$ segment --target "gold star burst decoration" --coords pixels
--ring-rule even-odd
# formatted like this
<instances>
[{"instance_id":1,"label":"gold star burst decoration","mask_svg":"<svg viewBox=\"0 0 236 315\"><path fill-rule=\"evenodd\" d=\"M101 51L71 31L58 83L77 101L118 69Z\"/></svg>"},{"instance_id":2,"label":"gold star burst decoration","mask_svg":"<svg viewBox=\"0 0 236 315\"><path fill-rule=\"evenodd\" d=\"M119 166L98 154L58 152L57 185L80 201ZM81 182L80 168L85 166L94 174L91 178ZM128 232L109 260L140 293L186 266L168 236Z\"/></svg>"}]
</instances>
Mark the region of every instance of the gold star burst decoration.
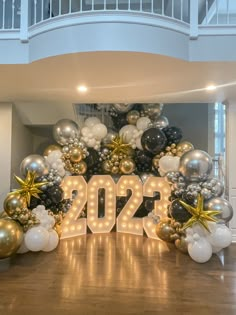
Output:
<instances>
[{"instance_id":1,"label":"gold star burst decoration","mask_svg":"<svg viewBox=\"0 0 236 315\"><path fill-rule=\"evenodd\" d=\"M122 137L118 136L116 136L112 141L111 143L105 146L111 150L112 150L112 154L118 154L123 153L121 154L131 155L132 151L132 148L130 144L124 143Z\"/></svg>"},{"instance_id":2,"label":"gold star burst decoration","mask_svg":"<svg viewBox=\"0 0 236 315\"><path fill-rule=\"evenodd\" d=\"M22 179L15 175L14 176L16 180L21 187L21 188L14 191L15 192L9 193L12 194L19 193L26 201L28 206L30 205L30 201L32 196L39 199L40 198L38 194L43 192L39 189L39 188L47 183L45 182L35 183L36 173L34 172L28 171L25 180Z\"/></svg>"},{"instance_id":3,"label":"gold star burst decoration","mask_svg":"<svg viewBox=\"0 0 236 315\"><path fill-rule=\"evenodd\" d=\"M210 232L210 230L208 226L207 221L215 222L219 221L213 216L220 214L220 211L207 210L204 210L204 199L202 195L198 194L196 207L194 207L180 200L179 201L181 204L192 216L183 226L183 230L194 225L195 223L199 223L200 224L209 232Z\"/></svg>"}]
</instances>

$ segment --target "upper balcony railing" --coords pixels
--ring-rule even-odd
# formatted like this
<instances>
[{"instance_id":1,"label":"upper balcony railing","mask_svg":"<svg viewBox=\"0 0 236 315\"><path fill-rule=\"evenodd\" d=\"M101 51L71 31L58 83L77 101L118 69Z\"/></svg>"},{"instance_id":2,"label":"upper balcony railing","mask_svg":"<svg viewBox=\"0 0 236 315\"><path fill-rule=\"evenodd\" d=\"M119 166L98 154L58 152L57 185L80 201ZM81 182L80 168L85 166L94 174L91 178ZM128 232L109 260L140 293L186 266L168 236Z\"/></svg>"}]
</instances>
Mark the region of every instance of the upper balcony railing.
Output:
<instances>
[{"instance_id":1,"label":"upper balcony railing","mask_svg":"<svg viewBox=\"0 0 236 315\"><path fill-rule=\"evenodd\" d=\"M152 17L152 21L156 20L158 26L158 21L165 21L165 26L174 29L177 23L180 27L177 31L181 31L181 26L185 33L189 34L191 38L197 38L199 34L222 34L222 28L225 33L236 34L234 27L236 24L236 0L0 0L0 38L19 38L23 41L27 41L33 28L47 24L47 28L49 31L51 22L62 21L70 17L77 18L76 22L78 24L82 23L81 16L95 15L104 15L104 20L106 15L128 14L143 17ZM75 23L75 18L72 22Z\"/></svg>"}]
</instances>

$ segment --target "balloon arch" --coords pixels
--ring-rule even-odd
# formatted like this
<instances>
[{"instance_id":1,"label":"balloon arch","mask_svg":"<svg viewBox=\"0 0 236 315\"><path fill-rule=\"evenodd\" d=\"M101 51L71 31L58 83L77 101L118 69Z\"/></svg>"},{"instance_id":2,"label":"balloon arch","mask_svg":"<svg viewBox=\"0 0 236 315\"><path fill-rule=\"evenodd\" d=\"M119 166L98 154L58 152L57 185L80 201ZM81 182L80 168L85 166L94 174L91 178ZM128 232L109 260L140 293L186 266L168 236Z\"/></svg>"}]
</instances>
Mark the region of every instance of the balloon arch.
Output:
<instances>
[{"instance_id":1,"label":"balloon arch","mask_svg":"<svg viewBox=\"0 0 236 315\"><path fill-rule=\"evenodd\" d=\"M58 247L59 239L85 234L88 226L92 233L110 232L116 223L116 231L141 235L145 230L146 236L174 243L177 249L184 253L188 253L193 260L200 263L207 262L213 254L230 245L232 236L227 224L233 215L233 209L229 202L223 198L224 188L222 181L212 176L212 159L208 153L194 148L192 143L182 140L182 130L178 127L169 125L168 118L162 115L163 104L113 104L108 111L113 123L110 129L97 117L100 110L107 105L96 105L93 117L86 118L80 128L75 121L67 119L60 120L53 126L53 135L55 143L48 146L42 155L34 154L25 157L20 166L21 177L15 176L20 188L9 193L6 197L0 221L0 260L16 253L25 253L29 251L50 251Z\"/></svg>"}]
</instances>

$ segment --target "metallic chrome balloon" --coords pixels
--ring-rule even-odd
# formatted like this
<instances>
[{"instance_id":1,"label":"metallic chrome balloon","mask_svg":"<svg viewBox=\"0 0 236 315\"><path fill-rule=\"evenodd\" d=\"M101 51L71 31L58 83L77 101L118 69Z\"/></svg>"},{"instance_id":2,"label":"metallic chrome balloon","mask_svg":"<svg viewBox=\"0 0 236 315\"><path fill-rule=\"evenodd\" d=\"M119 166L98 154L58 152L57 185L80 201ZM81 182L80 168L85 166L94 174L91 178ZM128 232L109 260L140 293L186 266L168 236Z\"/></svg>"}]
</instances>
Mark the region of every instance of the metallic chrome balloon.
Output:
<instances>
[{"instance_id":1,"label":"metallic chrome balloon","mask_svg":"<svg viewBox=\"0 0 236 315\"><path fill-rule=\"evenodd\" d=\"M61 146L54 144L52 144L48 146L44 151L43 156L47 156L52 152L56 150L62 151L61 150Z\"/></svg>"},{"instance_id":2,"label":"metallic chrome balloon","mask_svg":"<svg viewBox=\"0 0 236 315\"><path fill-rule=\"evenodd\" d=\"M153 123L152 124L153 127L157 127L161 129L162 129L168 126L169 125L169 121L168 121L167 117L166 117L162 115L158 117L157 117Z\"/></svg>"},{"instance_id":3,"label":"metallic chrome balloon","mask_svg":"<svg viewBox=\"0 0 236 315\"><path fill-rule=\"evenodd\" d=\"M24 198L22 198L20 194L16 193L8 195L4 201L4 209L6 213L10 216L14 215L17 210L19 211L25 207L26 207L26 202Z\"/></svg>"},{"instance_id":4,"label":"metallic chrome balloon","mask_svg":"<svg viewBox=\"0 0 236 315\"><path fill-rule=\"evenodd\" d=\"M181 156L179 170L186 180L192 182L198 182L207 180L211 173L213 164L212 159L208 153L204 151L198 150L193 150L185 153Z\"/></svg>"},{"instance_id":5,"label":"metallic chrome balloon","mask_svg":"<svg viewBox=\"0 0 236 315\"><path fill-rule=\"evenodd\" d=\"M131 110L134 105L135 104L123 103L115 103L114 105L113 103L113 107L117 112L124 113L125 113Z\"/></svg>"},{"instance_id":6,"label":"metallic chrome balloon","mask_svg":"<svg viewBox=\"0 0 236 315\"><path fill-rule=\"evenodd\" d=\"M194 150L194 146L189 142L187 141L183 141L179 143L178 143L176 148L177 152L177 156L181 156L186 152L193 150Z\"/></svg>"},{"instance_id":7,"label":"metallic chrome balloon","mask_svg":"<svg viewBox=\"0 0 236 315\"><path fill-rule=\"evenodd\" d=\"M171 236L175 233L175 229L171 226L171 220L167 219L161 219L161 221L157 224L156 229L156 233L159 238L164 241L169 242L173 242L173 240Z\"/></svg>"},{"instance_id":8,"label":"metallic chrome balloon","mask_svg":"<svg viewBox=\"0 0 236 315\"><path fill-rule=\"evenodd\" d=\"M112 130L109 130L107 134L102 140L103 145L109 144L113 141L112 140L116 139L114 138L117 137L118 134L116 134L118 133Z\"/></svg>"},{"instance_id":9,"label":"metallic chrome balloon","mask_svg":"<svg viewBox=\"0 0 236 315\"><path fill-rule=\"evenodd\" d=\"M69 154L70 154L70 158L71 162L76 163L80 162L83 158L83 153L82 149L81 149L78 147L72 147L74 148L70 149Z\"/></svg>"},{"instance_id":10,"label":"metallic chrome balloon","mask_svg":"<svg viewBox=\"0 0 236 315\"><path fill-rule=\"evenodd\" d=\"M49 166L46 160L43 156L35 154L27 156L21 163L20 167L20 171L22 175L22 176L26 176L28 171L35 172L37 176L40 176L47 175L49 171Z\"/></svg>"},{"instance_id":11,"label":"metallic chrome balloon","mask_svg":"<svg viewBox=\"0 0 236 315\"><path fill-rule=\"evenodd\" d=\"M211 191L212 195L212 196L217 197L221 197L223 195L224 191L224 186L222 182L218 179L217 178L213 178L208 180L201 185L205 188L206 188Z\"/></svg>"},{"instance_id":12,"label":"metallic chrome balloon","mask_svg":"<svg viewBox=\"0 0 236 315\"><path fill-rule=\"evenodd\" d=\"M135 169L135 162L131 159L127 158L120 160L120 164L119 166L121 173L125 174L129 174L133 173L133 172Z\"/></svg>"},{"instance_id":13,"label":"metallic chrome balloon","mask_svg":"<svg viewBox=\"0 0 236 315\"><path fill-rule=\"evenodd\" d=\"M179 250L183 253L187 254L188 252L188 244L185 237L183 236L180 237L182 238L175 240L175 245L178 250Z\"/></svg>"},{"instance_id":14,"label":"metallic chrome balloon","mask_svg":"<svg viewBox=\"0 0 236 315\"><path fill-rule=\"evenodd\" d=\"M216 215L216 218L218 218L220 222L228 223L232 218L233 216L233 208L229 202L225 199L218 197L215 198L213 198L206 202L204 206L204 209L209 210L218 211L222 212L218 215Z\"/></svg>"},{"instance_id":15,"label":"metallic chrome balloon","mask_svg":"<svg viewBox=\"0 0 236 315\"><path fill-rule=\"evenodd\" d=\"M60 145L64 145L71 139L77 138L79 135L79 128L76 122L73 121L69 119L64 119L60 120L54 125L53 130L53 136L56 142L60 144Z\"/></svg>"},{"instance_id":16,"label":"metallic chrome balloon","mask_svg":"<svg viewBox=\"0 0 236 315\"><path fill-rule=\"evenodd\" d=\"M129 124L136 125L137 120L140 118L140 113L136 110L132 110L128 112L126 118Z\"/></svg>"},{"instance_id":17,"label":"metallic chrome balloon","mask_svg":"<svg viewBox=\"0 0 236 315\"><path fill-rule=\"evenodd\" d=\"M0 259L6 258L9 257L15 253L16 253L22 242L23 238L23 231L20 225L15 221L8 218L4 218L6 219L0 219Z\"/></svg>"},{"instance_id":18,"label":"metallic chrome balloon","mask_svg":"<svg viewBox=\"0 0 236 315\"><path fill-rule=\"evenodd\" d=\"M164 105L159 103L151 103L147 104L143 104L142 106L145 116L146 114L149 118L154 119L160 116Z\"/></svg>"}]
</instances>

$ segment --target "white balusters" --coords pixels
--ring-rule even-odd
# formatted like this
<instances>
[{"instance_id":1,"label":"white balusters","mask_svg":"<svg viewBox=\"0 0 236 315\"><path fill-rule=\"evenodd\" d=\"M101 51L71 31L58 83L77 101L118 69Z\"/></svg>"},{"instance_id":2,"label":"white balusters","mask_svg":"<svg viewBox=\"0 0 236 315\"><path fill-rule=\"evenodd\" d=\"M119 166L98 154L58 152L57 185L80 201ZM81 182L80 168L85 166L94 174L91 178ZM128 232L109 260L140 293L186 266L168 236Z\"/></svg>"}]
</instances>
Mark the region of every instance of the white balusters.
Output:
<instances>
[{"instance_id":1,"label":"white balusters","mask_svg":"<svg viewBox=\"0 0 236 315\"><path fill-rule=\"evenodd\" d=\"M6 4L6 0L3 0L3 30L5 27L5 10Z\"/></svg>"}]
</instances>

